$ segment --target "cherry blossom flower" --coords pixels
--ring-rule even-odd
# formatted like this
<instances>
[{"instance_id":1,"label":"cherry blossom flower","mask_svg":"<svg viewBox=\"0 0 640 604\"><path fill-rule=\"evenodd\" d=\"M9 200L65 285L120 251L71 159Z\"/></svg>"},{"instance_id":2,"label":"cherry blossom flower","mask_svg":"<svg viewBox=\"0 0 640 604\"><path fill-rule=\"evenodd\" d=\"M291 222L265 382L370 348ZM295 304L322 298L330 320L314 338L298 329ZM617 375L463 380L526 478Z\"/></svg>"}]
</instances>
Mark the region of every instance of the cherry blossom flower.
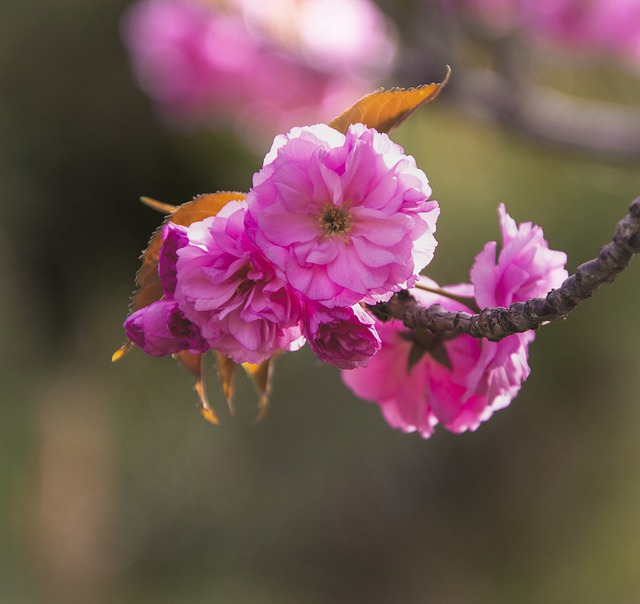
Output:
<instances>
[{"instance_id":1,"label":"cherry blossom flower","mask_svg":"<svg viewBox=\"0 0 640 604\"><path fill-rule=\"evenodd\" d=\"M197 326L187 319L174 298L176 279L177 250L187 243L186 228L168 222L162 229L162 245L159 252L158 263L158 274L163 292L163 298L135 311L126 319L124 326L128 339L151 356L160 357L177 353L185 349L195 353L208 351L209 347Z\"/></svg>"},{"instance_id":2,"label":"cherry blossom flower","mask_svg":"<svg viewBox=\"0 0 640 604\"><path fill-rule=\"evenodd\" d=\"M475 290L475 298L479 308L500 306L506 307L514 303L545 295L568 277L565 267L567 258L565 252L550 250L540 227L528 221L519 225L507 214L504 204L498 206L502 240L502 247L496 264L496 242L488 242L476 258L470 273Z\"/></svg>"},{"instance_id":3,"label":"cherry blossom flower","mask_svg":"<svg viewBox=\"0 0 640 604\"><path fill-rule=\"evenodd\" d=\"M327 308L312 304L306 306L304 334L310 346L319 359L342 369L352 369L359 366L366 366L371 358L380 348L380 339L376 331L374 319L364 310L360 306Z\"/></svg>"},{"instance_id":4,"label":"cherry blossom flower","mask_svg":"<svg viewBox=\"0 0 640 604\"><path fill-rule=\"evenodd\" d=\"M302 308L300 302L284 281L277 278L270 264L244 235L245 202L235 201L229 203L215 216L193 224L187 229L188 244L177 250L177 279L175 297L186 317L198 326L211 348L225 354L235 361L257 363L267 358L278 350L291 350L299 348L303 343L300 325Z\"/></svg>"},{"instance_id":5,"label":"cherry blossom flower","mask_svg":"<svg viewBox=\"0 0 640 604\"><path fill-rule=\"evenodd\" d=\"M349 126L346 136L325 125L292 129L287 135L277 136L261 171L254 176L254 186L247 196L246 230L248 235L275 266L278 276L289 284L306 299L330 307L346 307L360 302L373 303L387 299L395 292L413 285L419 272L432 258L436 244L434 233L439 210L437 201L428 201L431 191L425 174L417 168L413 157L405 155L401 147L382 134L361 124Z\"/></svg>"},{"instance_id":6,"label":"cherry blossom flower","mask_svg":"<svg viewBox=\"0 0 640 604\"><path fill-rule=\"evenodd\" d=\"M455 433L476 429L496 411L509 405L530 373L528 362L528 347L535 337L533 332L512 335L497 343L461 335L450 339L419 330L408 331L398 320L375 324L382 342L380 352L372 358L367 367L343 372L343 380L357 396L378 403L385 418L391 426L407 432L417 431L425 438L430 436L438 423ZM439 303L445 310L473 312L460 300L466 298L480 306L502 306L547 294L549 290L560 285L568 275L565 269L566 255L562 252L550 250L540 228L530 223L516 225L501 204L499 211L503 243L500 253L496 256L496 242L491 242L479 253L471 270L472 283L440 288L431 280L421 276L419 284L432 290L440 290L443 294L415 289L411 292L418 301L426 307Z\"/></svg>"},{"instance_id":7,"label":"cherry blossom flower","mask_svg":"<svg viewBox=\"0 0 640 604\"><path fill-rule=\"evenodd\" d=\"M160 357L177 353L184 350L188 350L194 353L200 353L209 350L209 346L200 333L198 327L187 319L179 308L178 303L174 300L160 300L134 312L126 319L124 325L127 336L132 342L146 353L155 357Z\"/></svg>"}]
</instances>

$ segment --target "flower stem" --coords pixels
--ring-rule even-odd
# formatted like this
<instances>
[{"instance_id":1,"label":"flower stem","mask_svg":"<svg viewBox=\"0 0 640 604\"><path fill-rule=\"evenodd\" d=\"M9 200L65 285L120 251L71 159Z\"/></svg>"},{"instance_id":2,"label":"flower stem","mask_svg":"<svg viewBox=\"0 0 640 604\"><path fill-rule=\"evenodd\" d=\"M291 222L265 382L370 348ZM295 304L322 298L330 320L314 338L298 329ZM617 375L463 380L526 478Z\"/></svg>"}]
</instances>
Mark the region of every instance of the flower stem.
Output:
<instances>
[{"instance_id":1,"label":"flower stem","mask_svg":"<svg viewBox=\"0 0 640 604\"><path fill-rule=\"evenodd\" d=\"M474 298L469 296L463 296L454 294L444 289L438 288L432 288L417 282L414 287L437 295L445 297L460 303L479 314L480 310Z\"/></svg>"}]
</instances>

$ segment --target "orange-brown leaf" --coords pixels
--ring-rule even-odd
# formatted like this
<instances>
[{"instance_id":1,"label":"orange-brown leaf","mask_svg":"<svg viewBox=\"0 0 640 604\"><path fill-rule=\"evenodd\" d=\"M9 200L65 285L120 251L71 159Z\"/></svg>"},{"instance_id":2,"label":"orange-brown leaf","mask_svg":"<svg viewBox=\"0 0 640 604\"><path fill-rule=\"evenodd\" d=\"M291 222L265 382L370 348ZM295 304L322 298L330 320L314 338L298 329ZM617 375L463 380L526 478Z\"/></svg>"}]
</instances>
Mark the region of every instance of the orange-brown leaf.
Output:
<instances>
[{"instance_id":1,"label":"orange-brown leaf","mask_svg":"<svg viewBox=\"0 0 640 604\"><path fill-rule=\"evenodd\" d=\"M225 355L217 351L215 351L219 378L221 383L223 394L225 397L231 415L234 415L235 412L233 400L234 396L234 381L238 364Z\"/></svg>"},{"instance_id":2,"label":"orange-brown leaf","mask_svg":"<svg viewBox=\"0 0 640 604\"><path fill-rule=\"evenodd\" d=\"M260 421L266 415L271 394L275 363L276 354L259 364L245 363L240 364L251 381L258 395L258 414L255 421ZM234 382L237 371L238 364L220 352L216 352L216 357L219 377L221 382L222 390L228 405L231 414L233 415L235 411L234 406Z\"/></svg>"},{"instance_id":3,"label":"orange-brown leaf","mask_svg":"<svg viewBox=\"0 0 640 604\"><path fill-rule=\"evenodd\" d=\"M141 202L151 208L161 213L166 214L172 214L180 207L169 204L164 203L149 197L143 196L139 198Z\"/></svg>"},{"instance_id":4,"label":"orange-brown leaf","mask_svg":"<svg viewBox=\"0 0 640 604\"><path fill-rule=\"evenodd\" d=\"M215 425L219 424L219 420L210 405L207 395L204 377L203 354L193 354L187 351L182 351L174 355L184 368L192 374L196 378L195 389L199 397L200 407L200 411L204 419Z\"/></svg>"},{"instance_id":5,"label":"orange-brown leaf","mask_svg":"<svg viewBox=\"0 0 640 604\"><path fill-rule=\"evenodd\" d=\"M275 361L277 354L258 364L244 363L241 365L251 380L258 395L258 407L259 411L255 421L261 421L265 416L268 410L269 402L271 396L273 379L275 366Z\"/></svg>"},{"instance_id":6,"label":"orange-brown leaf","mask_svg":"<svg viewBox=\"0 0 640 604\"><path fill-rule=\"evenodd\" d=\"M136 283L139 289L134 295L131 306L132 310L138 310L162 298L162 289L157 272L158 256L162 243L161 228L158 228L152 237L147 248L141 256L142 264L136 276ZM167 217L165 222L169 221L182 226L188 226L193 223L215 215L229 202L235 200L241 200L245 199L245 194L238 192L220 192L199 196L188 202L176 207ZM146 201L144 203L161 211L168 211L159 208L162 207L168 209L175 207L157 202L158 207Z\"/></svg>"},{"instance_id":7,"label":"orange-brown leaf","mask_svg":"<svg viewBox=\"0 0 640 604\"><path fill-rule=\"evenodd\" d=\"M422 104L434 100L439 94L448 81L451 71L447 66L447 73L442 83L433 83L409 89L396 88L388 90L380 89L364 97L329 124L333 128L345 134L350 124L361 123L380 132L387 132L398 125Z\"/></svg>"},{"instance_id":8,"label":"orange-brown leaf","mask_svg":"<svg viewBox=\"0 0 640 604\"><path fill-rule=\"evenodd\" d=\"M118 361L126 355L130 350L132 346L132 342L126 341L119 349L114 352L111 359L114 363Z\"/></svg>"}]
</instances>

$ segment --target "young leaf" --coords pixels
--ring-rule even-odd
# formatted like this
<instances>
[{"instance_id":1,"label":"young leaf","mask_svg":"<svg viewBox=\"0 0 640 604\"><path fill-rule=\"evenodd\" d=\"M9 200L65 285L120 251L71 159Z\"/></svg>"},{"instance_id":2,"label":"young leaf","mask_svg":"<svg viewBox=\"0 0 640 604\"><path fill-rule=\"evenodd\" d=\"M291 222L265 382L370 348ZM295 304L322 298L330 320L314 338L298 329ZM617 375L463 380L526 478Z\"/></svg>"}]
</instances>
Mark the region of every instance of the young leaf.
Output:
<instances>
[{"instance_id":1,"label":"young leaf","mask_svg":"<svg viewBox=\"0 0 640 604\"><path fill-rule=\"evenodd\" d=\"M118 361L128 353L133 345L131 341L126 341L119 349L114 352L111 359L114 363Z\"/></svg>"},{"instance_id":2,"label":"young leaf","mask_svg":"<svg viewBox=\"0 0 640 604\"><path fill-rule=\"evenodd\" d=\"M255 389L258 394L258 407L259 411L255 421L259 423L266 415L272 390L272 386L275 367L275 361L277 354L273 356L258 364L243 363L242 366L248 376L252 381Z\"/></svg>"},{"instance_id":3,"label":"young leaf","mask_svg":"<svg viewBox=\"0 0 640 604\"><path fill-rule=\"evenodd\" d=\"M388 132L398 125L416 109L421 105L436 98L448 81L451 71L447 65L447 73L442 83L432 83L409 89L395 88L388 90L380 89L364 97L329 124L333 128L345 134L350 124L361 123L380 132Z\"/></svg>"},{"instance_id":4,"label":"young leaf","mask_svg":"<svg viewBox=\"0 0 640 604\"><path fill-rule=\"evenodd\" d=\"M233 400L234 396L234 385L233 385L238 364L225 355L217 351L215 353L217 363L218 375L221 383L223 394L225 398L231 415L234 415L235 411Z\"/></svg>"},{"instance_id":5,"label":"young leaf","mask_svg":"<svg viewBox=\"0 0 640 604\"><path fill-rule=\"evenodd\" d=\"M204 377L203 354L193 354L186 351L182 351L173 356L178 359L182 366L196 378L195 389L199 397L201 413L204 419L215 425L219 424L219 420L210 405L207 397Z\"/></svg>"},{"instance_id":6,"label":"young leaf","mask_svg":"<svg viewBox=\"0 0 640 604\"><path fill-rule=\"evenodd\" d=\"M255 420L257 422L262 420L267 413L269 401L271 395L273 378L274 374L276 354L262 362L258 364L246 363L241 363L242 367L249 378L252 382L258 395L258 414ZM218 351L216 357L219 377L221 382L222 390L228 405L231 415L235 413L233 398L234 400L234 381L238 364Z\"/></svg>"},{"instance_id":7,"label":"young leaf","mask_svg":"<svg viewBox=\"0 0 640 604\"><path fill-rule=\"evenodd\" d=\"M163 212L171 211L166 220L182 226L188 226L193 223L215 215L230 201L244 199L246 194L238 192L220 192L201 195L177 207L146 198L143 202L153 208ZM140 289L134 294L131 307L133 311L149 305L162 297L162 290L157 270L158 256L162 243L161 231L162 226L155 232L141 258L142 264L136 276L136 283Z\"/></svg>"}]
</instances>

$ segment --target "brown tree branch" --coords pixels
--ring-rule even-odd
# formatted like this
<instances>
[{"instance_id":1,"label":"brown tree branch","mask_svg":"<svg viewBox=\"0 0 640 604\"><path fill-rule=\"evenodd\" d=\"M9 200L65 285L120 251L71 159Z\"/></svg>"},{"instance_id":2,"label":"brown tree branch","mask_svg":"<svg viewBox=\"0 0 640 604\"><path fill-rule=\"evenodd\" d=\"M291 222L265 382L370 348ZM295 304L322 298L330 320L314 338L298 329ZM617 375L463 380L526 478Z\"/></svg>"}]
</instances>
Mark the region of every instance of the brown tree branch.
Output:
<instances>
[{"instance_id":1,"label":"brown tree branch","mask_svg":"<svg viewBox=\"0 0 640 604\"><path fill-rule=\"evenodd\" d=\"M537 298L513 304L508 308L486 308L478 314L445 311L440 304L426 308L421 305L406 290L395 295L389 301L369 308L380 320L399 319L410 329L423 328L435 333L443 333L451 335L466 334L476 338L486 338L491 341L498 341L509 336L562 320L584 300L590 297L602 284L611 282L627 267L634 255L640 251L640 197L631 203L628 214L618 223L612 241L601 248L596 258L579 266L574 274L567 278L559 288L551 291L545 298Z\"/></svg>"}]
</instances>

